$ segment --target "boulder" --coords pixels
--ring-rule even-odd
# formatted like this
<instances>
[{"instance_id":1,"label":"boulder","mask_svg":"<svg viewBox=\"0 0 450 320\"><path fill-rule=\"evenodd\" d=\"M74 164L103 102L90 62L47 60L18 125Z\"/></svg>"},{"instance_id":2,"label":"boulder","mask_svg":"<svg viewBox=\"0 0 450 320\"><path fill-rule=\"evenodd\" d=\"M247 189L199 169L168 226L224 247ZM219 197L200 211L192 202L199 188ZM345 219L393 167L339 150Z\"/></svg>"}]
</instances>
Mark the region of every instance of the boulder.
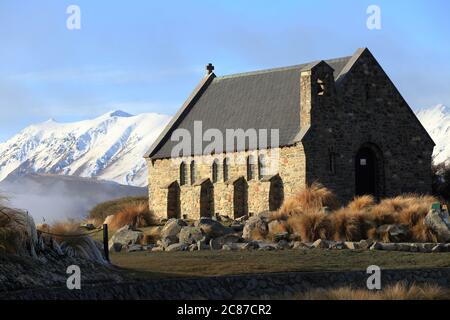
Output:
<instances>
[{"instance_id":1,"label":"boulder","mask_svg":"<svg viewBox=\"0 0 450 320\"><path fill-rule=\"evenodd\" d=\"M202 240L197 241L196 248L198 250L206 250L210 249L210 247L206 238L205 237L201 239Z\"/></svg>"},{"instance_id":2,"label":"boulder","mask_svg":"<svg viewBox=\"0 0 450 320\"><path fill-rule=\"evenodd\" d=\"M268 251L277 250L279 249L278 245L273 243L269 243L261 241L258 241L258 250Z\"/></svg>"},{"instance_id":3,"label":"boulder","mask_svg":"<svg viewBox=\"0 0 450 320\"><path fill-rule=\"evenodd\" d=\"M437 236L437 240L440 242L450 242L450 229L448 224L445 218L445 213L440 211L439 209L431 209L428 213L425 218L425 225L433 231Z\"/></svg>"},{"instance_id":4,"label":"boulder","mask_svg":"<svg viewBox=\"0 0 450 320\"><path fill-rule=\"evenodd\" d=\"M190 226L187 226L183 227L178 235L179 239L179 243L185 244L187 245L194 244L198 243L196 242L204 238L204 234L201 228L200 227Z\"/></svg>"},{"instance_id":5,"label":"boulder","mask_svg":"<svg viewBox=\"0 0 450 320\"><path fill-rule=\"evenodd\" d=\"M278 241L277 245L278 249L284 250L282 249L290 249L291 247L291 246L287 240L283 239L279 241Z\"/></svg>"},{"instance_id":6,"label":"boulder","mask_svg":"<svg viewBox=\"0 0 450 320\"><path fill-rule=\"evenodd\" d=\"M114 243L113 243L111 247L109 249L110 251L119 252L122 250L123 245L120 243L116 243L118 242Z\"/></svg>"},{"instance_id":7,"label":"boulder","mask_svg":"<svg viewBox=\"0 0 450 320\"><path fill-rule=\"evenodd\" d=\"M134 244L136 245L132 245L128 247L127 252L134 252L141 251L143 250L143 246L138 244Z\"/></svg>"},{"instance_id":8,"label":"boulder","mask_svg":"<svg viewBox=\"0 0 450 320\"><path fill-rule=\"evenodd\" d=\"M154 244L146 244L148 245L143 245L142 248L142 250L146 251L150 251L155 247L157 246Z\"/></svg>"},{"instance_id":9,"label":"boulder","mask_svg":"<svg viewBox=\"0 0 450 320\"><path fill-rule=\"evenodd\" d=\"M180 251L186 251L188 249L188 245L187 245L183 243L176 243L169 245L166 249L165 247L165 251L171 252Z\"/></svg>"},{"instance_id":10,"label":"boulder","mask_svg":"<svg viewBox=\"0 0 450 320\"><path fill-rule=\"evenodd\" d=\"M252 234L256 231L260 234L264 236L268 233L268 218L264 213L262 214L253 216L248 219L245 224L243 230L243 238L248 239L252 239Z\"/></svg>"},{"instance_id":11,"label":"boulder","mask_svg":"<svg viewBox=\"0 0 450 320\"><path fill-rule=\"evenodd\" d=\"M381 243L377 242L375 242L370 246L370 250L381 250L382 248L382 247Z\"/></svg>"},{"instance_id":12,"label":"boulder","mask_svg":"<svg viewBox=\"0 0 450 320\"><path fill-rule=\"evenodd\" d=\"M243 231L244 225L244 224L239 223L235 222L231 224L230 227L233 231L237 231L238 232Z\"/></svg>"},{"instance_id":13,"label":"boulder","mask_svg":"<svg viewBox=\"0 0 450 320\"><path fill-rule=\"evenodd\" d=\"M406 225L398 224L385 224L377 228L377 234L380 239L385 239L387 235L387 237L390 242L403 242L408 240L409 234L409 230L407 226Z\"/></svg>"},{"instance_id":14,"label":"boulder","mask_svg":"<svg viewBox=\"0 0 450 320\"><path fill-rule=\"evenodd\" d=\"M289 233L287 232L283 232L281 233L277 233L273 235L273 238L275 242L278 242L283 240L288 241L289 239Z\"/></svg>"},{"instance_id":15,"label":"boulder","mask_svg":"<svg viewBox=\"0 0 450 320\"><path fill-rule=\"evenodd\" d=\"M328 243L328 247L331 249L335 249L339 250L346 249L346 247L344 243L345 242L337 241L329 241Z\"/></svg>"},{"instance_id":16,"label":"boulder","mask_svg":"<svg viewBox=\"0 0 450 320\"><path fill-rule=\"evenodd\" d=\"M204 234L211 238L214 238L223 236L230 233L234 232L232 228L226 227L219 222L207 217L203 217L199 219L201 220L196 221L194 225L202 230Z\"/></svg>"},{"instance_id":17,"label":"boulder","mask_svg":"<svg viewBox=\"0 0 450 320\"><path fill-rule=\"evenodd\" d=\"M117 231L112 237L109 241L109 247L110 251L111 249L115 243L119 243L123 246L127 246L136 244L140 242L144 235L143 232L134 230L129 226L125 226L121 228L117 230Z\"/></svg>"},{"instance_id":18,"label":"boulder","mask_svg":"<svg viewBox=\"0 0 450 320\"><path fill-rule=\"evenodd\" d=\"M173 242L177 242L178 240L178 235L183 227L187 226L187 224L184 220L172 218L168 220L162 229L160 235L161 239L170 238Z\"/></svg>"},{"instance_id":19,"label":"boulder","mask_svg":"<svg viewBox=\"0 0 450 320\"><path fill-rule=\"evenodd\" d=\"M415 245L419 246L418 247L420 253L421 252L427 253L432 252L433 247L437 244L434 243L419 243Z\"/></svg>"},{"instance_id":20,"label":"boulder","mask_svg":"<svg viewBox=\"0 0 450 320\"><path fill-rule=\"evenodd\" d=\"M359 248L362 249L369 249L372 245L374 242L373 240L369 239L364 239L359 241Z\"/></svg>"},{"instance_id":21,"label":"boulder","mask_svg":"<svg viewBox=\"0 0 450 320\"><path fill-rule=\"evenodd\" d=\"M151 252L160 252L164 251L164 248L159 246L155 246L157 247L153 247L151 250Z\"/></svg>"},{"instance_id":22,"label":"boulder","mask_svg":"<svg viewBox=\"0 0 450 320\"><path fill-rule=\"evenodd\" d=\"M445 250L446 249L444 244L439 244L441 243L437 244L432 248L431 252L444 252Z\"/></svg>"},{"instance_id":23,"label":"boulder","mask_svg":"<svg viewBox=\"0 0 450 320\"><path fill-rule=\"evenodd\" d=\"M307 244L300 241L294 241L291 246L292 249L310 249L311 247L311 246Z\"/></svg>"},{"instance_id":24,"label":"boulder","mask_svg":"<svg viewBox=\"0 0 450 320\"><path fill-rule=\"evenodd\" d=\"M223 245L222 250L234 251L238 251L247 250L253 249L253 246L249 243L229 243Z\"/></svg>"},{"instance_id":25,"label":"boulder","mask_svg":"<svg viewBox=\"0 0 450 320\"><path fill-rule=\"evenodd\" d=\"M225 244L242 242L243 239L237 235L233 234L229 234L221 237L210 239L209 245L212 250L218 250L222 249L223 245Z\"/></svg>"},{"instance_id":26,"label":"boulder","mask_svg":"<svg viewBox=\"0 0 450 320\"><path fill-rule=\"evenodd\" d=\"M321 239L319 239L315 241L312 244L312 248L317 248L328 249L329 247L329 242L325 240Z\"/></svg>"},{"instance_id":27,"label":"boulder","mask_svg":"<svg viewBox=\"0 0 450 320\"><path fill-rule=\"evenodd\" d=\"M360 249L360 245L359 242L355 242L347 241L343 243L345 244L344 245L347 249L354 250Z\"/></svg>"},{"instance_id":28,"label":"boulder","mask_svg":"<svg viewBox=\"0 0 450 320\"><path fill-rule=\"evenodd\" d=\"M165 238L157 241L157 246L162 247L164 249L168 247L168 246L172 244L177 243L177 242L172 239L174 238Z\"/></svg>"},{"instance_id":29,"label":"boulder","mask_svg":"<svg viewBox=\"0 0 450 320\"><path fill-rule=\"evenodd\" d=\"M398 247L397 243L379 243L380 245L380 250L391 251L395 251L399 248Z\"/></svg>"}]
</instances>

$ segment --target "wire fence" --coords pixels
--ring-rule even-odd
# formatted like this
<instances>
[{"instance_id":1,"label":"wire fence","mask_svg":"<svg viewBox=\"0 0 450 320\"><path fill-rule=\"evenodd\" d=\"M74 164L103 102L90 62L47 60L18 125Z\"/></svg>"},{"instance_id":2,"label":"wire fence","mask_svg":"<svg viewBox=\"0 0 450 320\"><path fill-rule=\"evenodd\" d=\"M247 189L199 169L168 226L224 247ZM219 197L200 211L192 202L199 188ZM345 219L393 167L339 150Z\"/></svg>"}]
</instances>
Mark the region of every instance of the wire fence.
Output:
<instances>
[{"instance_id":1,"label":"wire fence","mask_svg":"<svg viewBox=\"0 0 450 320\"><path fill-rule=\"evenodd\" d=\"M48 231L38 230L38 232L42 234L46 234L52 236L65 238L63 237L82 237L89 236L96 233L101 232L104 230L104 227L102 227L98 229L93 231L77 234L63 234L53 233Z\"/></svg>"}]
</instances>

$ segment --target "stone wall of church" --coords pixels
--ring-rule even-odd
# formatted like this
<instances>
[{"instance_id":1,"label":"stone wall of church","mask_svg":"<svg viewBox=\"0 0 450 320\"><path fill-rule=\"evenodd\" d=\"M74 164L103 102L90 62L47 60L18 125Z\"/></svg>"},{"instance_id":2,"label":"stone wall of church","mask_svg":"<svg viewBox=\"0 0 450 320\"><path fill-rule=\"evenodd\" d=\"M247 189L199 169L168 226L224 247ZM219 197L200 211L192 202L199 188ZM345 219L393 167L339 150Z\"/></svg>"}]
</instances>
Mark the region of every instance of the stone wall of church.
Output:
<instances>
[{"instance_id":1,"label":"stone wall of church","mask_svg":"<svg viewBox=\"0 0 450 320\"><path fill-rule=\"evenodd\" d=\"M303 146L301 144L292 146L262 151L245 151L225 155L229 159L228 174L228 179L224 182L223 169L224 154L212 156L198 156L175 159L161 159L155 160L147 159L149 174L149 197L150 207L159 218L167 218L168 194L169 186L176 181L180 187L180 205L181 209L180 216L195 219L200 217L201 182L208 178L212 182L212 163L216 158L219 164L217 182L212 183L214 198L214 214L218 213L232 217L237 213L235 209L239 204L239 199L235 200L235 196L241 189L238 184L243 183L247 189L247 213L251 215L270 209L270 193L280 191L280 187L271 188L272 181L268 177L279 177L278 181L281 181L281 190L284 198L290 196L301 188L305 183L305 159ZM267 171L264 176L258 177L258 155L265 155L265 166ZM253 170L253 179L247 180L247 158L250 154L255 159ZM180 185L180 164L183 160L186 165L186 185ZM193 159L196 163L195 168L196 181L192 185L190 179L191 173L190 164Z\"/></svg>"},{"instance_id":2,"label":"stone wall of church","mask_svg":"<svg viewBox=\"0 0 450 320\"><path fill-rule=\"evenodd\" d=\"M334 86L334 81L328 84L325 95L317 95L317 88L302 88L302 90L311 90L311 128L303 140L306 156L307 182L319 181L336 192L341 199L348 200L355 195L355 156L362 146L370 146L377 154L377 187L380 192L380 197L394 196L406 192L427 193L431 192L431 159L433 144L415 116L391 81L370 53L365 50L346 76ZM323 78L327 70L313 70L312 83L316 85L318 76ZM334 157L334 171L330 167L330 154Z\"/></svg>"}]
</instances>

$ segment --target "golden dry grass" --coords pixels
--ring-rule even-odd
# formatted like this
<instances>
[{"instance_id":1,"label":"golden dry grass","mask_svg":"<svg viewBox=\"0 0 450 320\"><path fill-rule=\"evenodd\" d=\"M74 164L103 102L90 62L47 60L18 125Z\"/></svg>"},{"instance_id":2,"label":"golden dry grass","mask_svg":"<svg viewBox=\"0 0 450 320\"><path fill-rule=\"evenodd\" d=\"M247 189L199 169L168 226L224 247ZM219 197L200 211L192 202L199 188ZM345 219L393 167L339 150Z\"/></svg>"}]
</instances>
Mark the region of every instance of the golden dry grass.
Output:
<instances>
[{"instance_id":1,"label":"golden dry grass","mask_svg":"<svg viewBox=\"0 0 450 320\"><path fill-rule=\"evenodd\" d=\"M332 210L337 210L340 206L339 201L335 194L330 190L318 183L313 183L313 184L302 189L295 195L291 198L286 200L278 211L278 212L274 214L274 219L287 219L287 217L304 213L319 212L323 207L327 207Z\"/></svg>"},{"instance_id":2,"label":"golden dry grass","mask_svg":"<svg viewBox=\"0 0 450 320\"><path fill-rule=\"evenodd\" d=\"M295 298L303 300L432 300L447 299L449 298L448 291L436 285L427 284L425 285L418 285L414 284L409 286L401 282L395 283L397 284L387 286L381 290L356 289L349 287L343 287L334 289L322 290L314 290L301 295Z\"/></svg>"},{"instance_id":3,"label":"golden dry grass","mask_svg":"<svg viewBox=\"0 0 450 320\"><path fill-rule=\"evenodd\" d=\"M281 208L271 216L271 220L287 221L280 230L273 230L269 237L281 231L286 231L299 234L302 240L309 242L319 239L327 239L341 241L358 241L362 239L374 239L389 242L389 234L377 234L377 228L382 225L389 224L398 224L405 225L409 231L409 241L420 242L437 242L436 236L424 223L424 219L433 203L438 201L435 197L426 195L406 194L391 198L383 199L377 204L373 197L368 195L356 197L344 207L339 207L339 203L332 191L319 184L314 184L303 189L291 198L286 199ZM323 209L326 205L332 212L325 213ZM259 238L265 235L255 235Z\"/></svg>"},{"instance_id":4,"label":"golden dry grass","mask_svg":"<svg viewBox=\"0 0 450 320\"><path fill-rule=\"evenodd\" d=\"M155 224L155 219L152 211L150 211L148 206L148 202L136 201L137 202L130 203L125 206L121 207L114 215L111 219L109 226L112 230L116 230L126 225L131 225L135 228L140 228L149 226Z\"/></svg>"}]
</instances>

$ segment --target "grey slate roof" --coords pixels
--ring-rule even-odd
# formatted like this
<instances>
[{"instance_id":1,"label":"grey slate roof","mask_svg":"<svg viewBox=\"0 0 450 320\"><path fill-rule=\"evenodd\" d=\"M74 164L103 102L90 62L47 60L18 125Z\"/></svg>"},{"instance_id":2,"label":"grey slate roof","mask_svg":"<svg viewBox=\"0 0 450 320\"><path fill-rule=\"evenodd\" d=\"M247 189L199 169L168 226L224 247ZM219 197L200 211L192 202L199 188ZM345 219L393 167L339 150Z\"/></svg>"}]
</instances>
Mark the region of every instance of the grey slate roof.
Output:
<instances>
[{"instance_id":1,"label":"grey slate roof","mask_svg":"<svg viewBox=\"0 0 450 320\"><path fill-rule=\"evenodd\" d=\"M179 142L171 141L170 137L174 129L187 129L193 135L194 121L202 121L202 128L203 132L211 128L219 129L225 135L225 129L267 129L269 133L269 146L270 144L270 129L279 129L279 146L284 146L294 144L301 130L300 125L300 71L310 64L302 64L293 66L231 75L219 77L212 77L208 82L206 89L194 92L192 106L185 105L179 112L150 150L147 156L153 159L164 158L170 158L173 147ZM334 69L334 75L336 79L352 57L352 56L325 61ZM198 155L193 150L182 156ZM232 152L236 150L227 150L225 145L221 151ZM203 142L202 150L211 142Z\"/></svg>"}]
</instances>

